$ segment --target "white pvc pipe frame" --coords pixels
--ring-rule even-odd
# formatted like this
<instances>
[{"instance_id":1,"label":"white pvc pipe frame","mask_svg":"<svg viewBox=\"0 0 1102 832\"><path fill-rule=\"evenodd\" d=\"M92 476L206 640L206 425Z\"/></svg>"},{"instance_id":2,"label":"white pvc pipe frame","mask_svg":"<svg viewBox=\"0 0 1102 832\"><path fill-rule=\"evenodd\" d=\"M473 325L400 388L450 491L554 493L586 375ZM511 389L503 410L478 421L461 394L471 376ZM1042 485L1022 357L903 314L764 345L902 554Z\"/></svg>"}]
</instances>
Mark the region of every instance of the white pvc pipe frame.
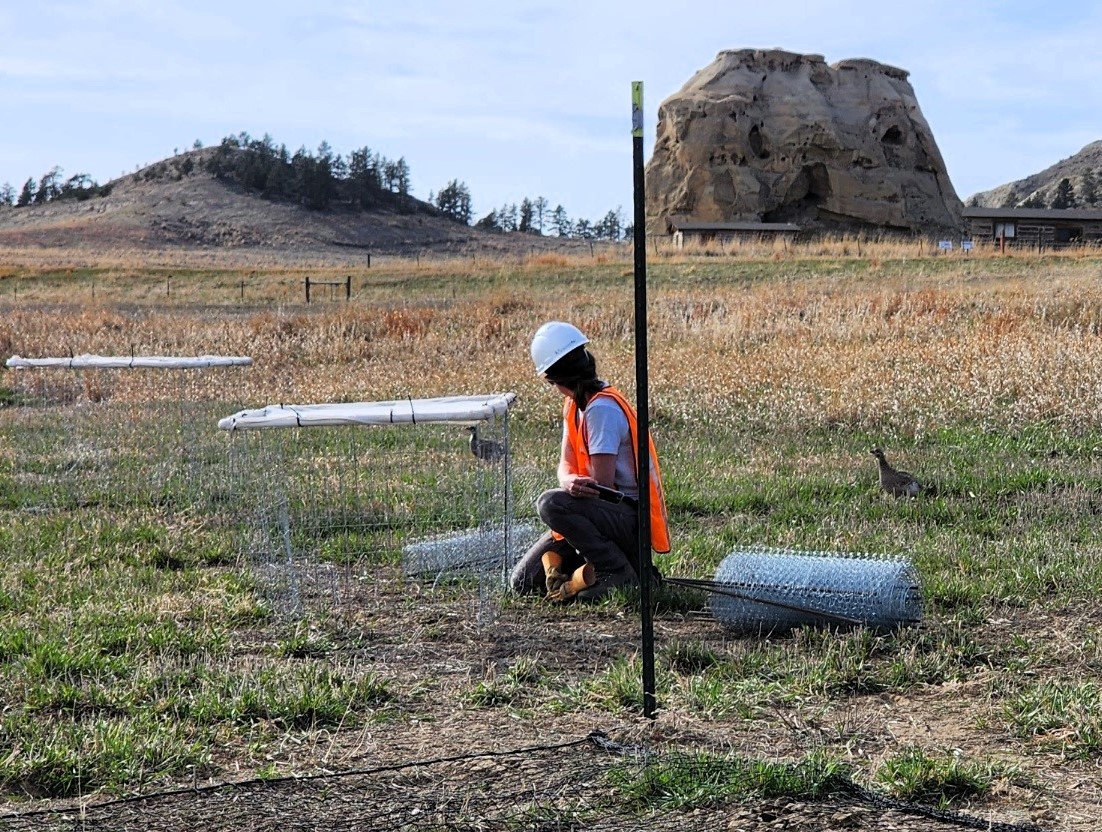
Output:
<instances>
[{"instance_id":1,"label":"white pvc pipe frame","mask_svg":"<svg viewBox=\"0 0 1102 832\"><path fill-rule=\"evenodd\" d=\"M160 356L106 356L83 354L78 356L62 357L28 358L13 356L6 361L6 366L11 369L52 368L77 369L105 368L112 369L147 368L168 369L182 369L235 366L249 366L253 363L251 357L206 355L190 357Z\"/></svg>"}]
</instances>

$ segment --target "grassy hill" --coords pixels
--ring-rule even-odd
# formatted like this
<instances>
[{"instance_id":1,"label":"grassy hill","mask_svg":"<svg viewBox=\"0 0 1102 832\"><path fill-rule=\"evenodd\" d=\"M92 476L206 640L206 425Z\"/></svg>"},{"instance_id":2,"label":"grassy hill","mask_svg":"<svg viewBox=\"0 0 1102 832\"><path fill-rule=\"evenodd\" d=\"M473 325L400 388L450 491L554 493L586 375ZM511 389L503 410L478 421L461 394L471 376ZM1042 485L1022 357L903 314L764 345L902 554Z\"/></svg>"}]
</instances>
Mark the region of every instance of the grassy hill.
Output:
<instances>
[{"instance_id":1,"label":"grassy hill","mask_svg":"<svg viewBox=\"0 0 1102 832\"><path fill-rule=\"evenodd\" d=\"M106 251L124 249L260 250L276 254L310 255L327 259L360 259L367 253L394 254L426 251L457 254L501 251L580 247L581 242L529 235L490 234L452 221L429 204L408 196L390 207L367 211L341 206L315 212L294 204L267 200L208 172L203 163L213 147L179 154L107 183L109 194L82 200L55 200L43 205L0 209L0 246L61 248Z\"/></svg>"}]
</instances>

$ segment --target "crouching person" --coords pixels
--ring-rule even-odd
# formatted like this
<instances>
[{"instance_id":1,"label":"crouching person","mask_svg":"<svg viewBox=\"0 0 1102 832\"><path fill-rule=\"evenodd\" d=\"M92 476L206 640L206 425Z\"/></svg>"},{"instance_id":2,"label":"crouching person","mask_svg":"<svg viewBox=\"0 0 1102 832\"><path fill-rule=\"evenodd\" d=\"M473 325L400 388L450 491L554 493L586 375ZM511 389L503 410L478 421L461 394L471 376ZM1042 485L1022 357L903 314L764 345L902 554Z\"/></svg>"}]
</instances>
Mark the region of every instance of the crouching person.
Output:
<instances>
[{"instance_id":1,"label":"crouching person","mask_svg":"<svg viewBox=\"0 0 1102 832\"><path fill-rule=\"evenodd\" d=\"M637 418L633 407L615 387L598 378L594 356L585 347L590 341L572 324L554 321L539 327L531 343L531 353L537 372L564 397L562 447L557 471L559 487L544 492L536 499L537 514L550 529L523 556L511 574L511 588L518 593L544 593L548 599L561 602L569 600L596 601L617 587L638 585L638 543ZM657 553L670 550L666 509L653 440L650 445L650 544ZM599 498L598 485L624 495L619 503Z\"/></svg>"}]
</instances>

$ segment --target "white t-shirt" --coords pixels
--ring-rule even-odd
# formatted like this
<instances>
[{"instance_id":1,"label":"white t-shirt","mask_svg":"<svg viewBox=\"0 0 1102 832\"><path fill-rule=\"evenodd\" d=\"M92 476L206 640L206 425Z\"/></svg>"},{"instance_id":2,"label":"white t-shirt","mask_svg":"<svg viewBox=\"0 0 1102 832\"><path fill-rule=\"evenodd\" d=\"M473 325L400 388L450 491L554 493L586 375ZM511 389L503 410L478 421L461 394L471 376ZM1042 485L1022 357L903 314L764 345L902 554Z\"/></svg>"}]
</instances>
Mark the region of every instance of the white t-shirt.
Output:
<instances>
[{"instance_id":1,"label":"white t-shirt","mask_svg":"<svg viewBox=\"0 0 1102 832\"><path fill-rule=\"evenodd\" d=\"M638 498L638 485L634 450L628 419L618 403L610 397L599 396L592 399L582 413L583 433L589 454L614 454L616 458L614 487L630 497Z\"/></svg>"}]
</instances>

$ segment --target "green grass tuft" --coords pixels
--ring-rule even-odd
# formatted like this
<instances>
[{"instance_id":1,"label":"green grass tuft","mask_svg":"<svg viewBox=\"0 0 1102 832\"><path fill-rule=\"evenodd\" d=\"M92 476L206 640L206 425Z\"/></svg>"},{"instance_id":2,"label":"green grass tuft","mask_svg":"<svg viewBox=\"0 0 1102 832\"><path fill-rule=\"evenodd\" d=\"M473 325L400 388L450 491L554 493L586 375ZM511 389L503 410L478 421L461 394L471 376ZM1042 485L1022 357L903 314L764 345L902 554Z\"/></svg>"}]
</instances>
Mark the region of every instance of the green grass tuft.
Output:
<instances>
[{"instance_id":1,"label":"green grass tuft","mask_svg":"<svg viewBox=\"0 0 1102 832\"><path fill-rule=\"evenodd\" d=\"M882 786L894 797L907 801L931 804L944 808L962 799L981 797L988 793L995 782L1016 775L1016 769L1003 763L993 762L969 762L956 753L946 752L932 755L917 746L909 746L887 759L875 773L875 781Z\"/></svg>"},{"instance_id":2,"label":"green grass tuft","mask_svg":"<svg viewBox=\"0 0 1102 832\"><path fill-rule=\"evenodd\" d=\"M607 776L611 785L627 798L639 812L650 810L677 810L721 805L734 799L788 797L800 799L820 798L840 789L848 778L849 769L843 764L815 754L797 763L782 763L747 759L735 756L712 756L704 754L666 754L656 761L637 767L624 766L611 769Z\"/></svg>"}]
</instances>

